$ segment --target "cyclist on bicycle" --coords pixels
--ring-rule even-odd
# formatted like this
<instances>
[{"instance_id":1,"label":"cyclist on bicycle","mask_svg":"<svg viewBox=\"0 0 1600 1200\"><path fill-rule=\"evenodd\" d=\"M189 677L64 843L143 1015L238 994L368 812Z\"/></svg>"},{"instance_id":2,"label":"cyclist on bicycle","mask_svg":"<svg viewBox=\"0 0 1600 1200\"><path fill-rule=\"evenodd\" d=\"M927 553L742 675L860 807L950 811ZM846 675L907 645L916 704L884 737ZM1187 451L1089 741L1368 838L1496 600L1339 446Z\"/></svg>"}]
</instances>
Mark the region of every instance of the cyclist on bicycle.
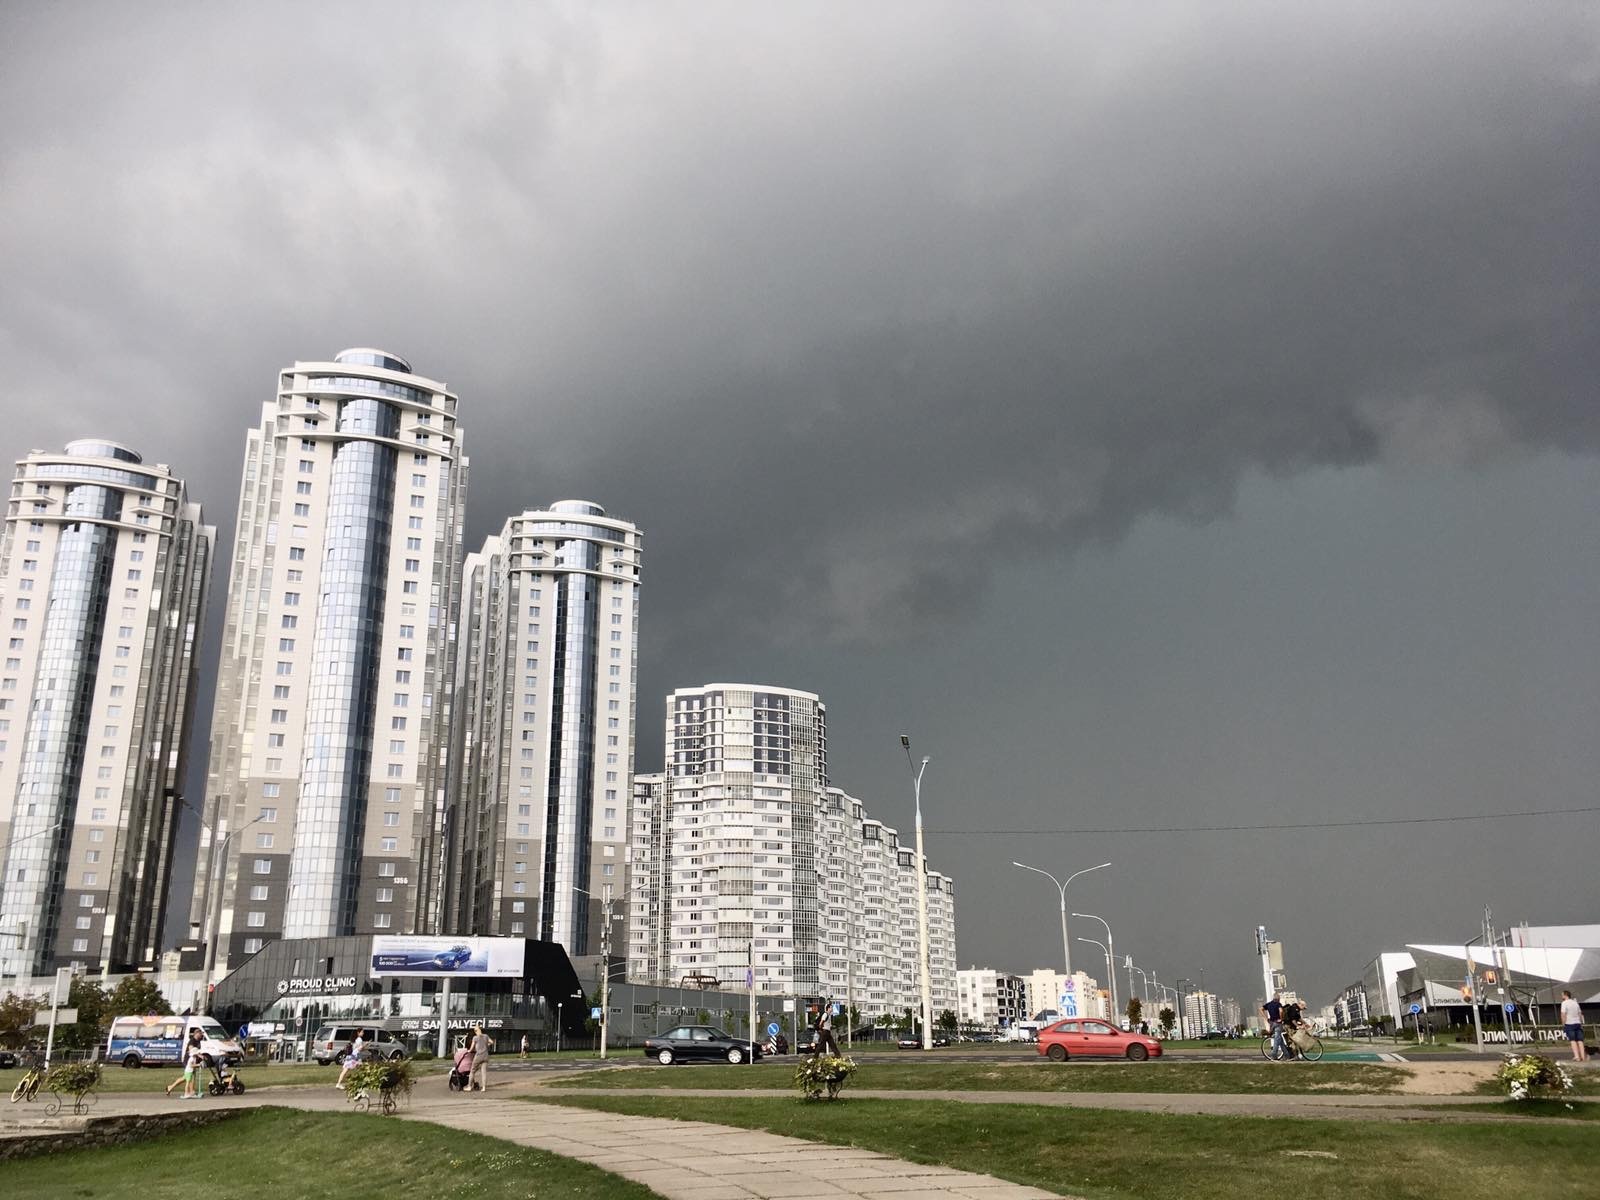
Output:
<instances>
[{"instance_id":1,"label":"cyclist on bicycle","mask_svg":"<svg viewBox=\"0 0 1600 1200\"><path fill-rule=\"evenodd\" d=\"M1275 992L1261 1007L1260 1011L1265 1018L1272 1041L1272 1058L1275 1060L1287 1057L1288 1053L1284 1037L1283 1016L1284 1007L1279 993Z\"/></svg>"},{"instance_id":2,"label":"cyclist on bicycle","mask_svg":"<svg viewBox=\"0 0 1600 1200\"><path fill-rule=\"evenodd\" d=\"M1284 1040L1289 1052L1287 1057L1295 1057L1298 1052L1298 1046L1294 1037L1295 1033L1305 1025L1302 1006L1296 1001L1291 1000L1282 1006L1282 1023L1285 1033Z\"/></svg>"}]
</instances>

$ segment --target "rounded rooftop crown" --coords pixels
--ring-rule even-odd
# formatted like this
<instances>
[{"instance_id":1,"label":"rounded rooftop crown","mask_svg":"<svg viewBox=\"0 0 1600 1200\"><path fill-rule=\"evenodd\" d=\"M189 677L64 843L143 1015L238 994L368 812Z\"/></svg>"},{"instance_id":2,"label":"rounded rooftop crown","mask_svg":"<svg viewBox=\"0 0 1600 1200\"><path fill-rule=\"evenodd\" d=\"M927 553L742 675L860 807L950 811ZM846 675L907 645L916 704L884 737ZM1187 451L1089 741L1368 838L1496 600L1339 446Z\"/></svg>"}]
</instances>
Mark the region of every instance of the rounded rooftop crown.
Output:
<instances>
[{"instance_id":1,"label":"rounded rooftop crown","mask_svg":"<svg viewBox=\"0 0 1600 1200\"><path fill-rule=\"evenodd\" d=\"M353 365L372 366L408 374L414 373L409 362L383 350L365 347L342 350L335 357L335 362Z\"/></svg>"},{"instance_id":2,"label":"rounded rooftop crown","mask_svg":"<svg viewBox=\"0 0 1600 1200\"><path fill-rule=\"evenodd\" d=\"M595 503L578 500L561 500L550 505L549 511L558 513L594 516L605 516L605 511L603 507Z\"/></svg>"},{"instance_id":3,"label":"rounded rooftop crown","mask_svg":"<svg viewBox=\"0 0 1600 1200\"><path fill-rule=\"evenodd\" d=\"M86 457L109 458L133 464L143 464L142 455L136 451L119 443L97 438L86 438L68 442L64 450L67 454L76 457Z\"/></svg>"}]
</instances>

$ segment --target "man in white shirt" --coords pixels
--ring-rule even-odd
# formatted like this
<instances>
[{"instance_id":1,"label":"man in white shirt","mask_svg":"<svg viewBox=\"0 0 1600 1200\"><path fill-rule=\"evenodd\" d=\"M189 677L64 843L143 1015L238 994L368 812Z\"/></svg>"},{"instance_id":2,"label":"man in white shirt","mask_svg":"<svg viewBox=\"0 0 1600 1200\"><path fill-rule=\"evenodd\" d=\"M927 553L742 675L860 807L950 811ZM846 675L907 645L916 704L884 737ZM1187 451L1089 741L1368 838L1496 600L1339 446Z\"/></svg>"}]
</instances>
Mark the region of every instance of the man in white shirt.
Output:
<instances>
[{"instance_id":1,"label":"man in white shirt","mask_svg":"<svg viewBox=\"0 0 1600 1200\"><path fill-rule=\"evenodd\" d=\"M1587 1050L1584 1039L1582 1010L1570 991L1564 990L1560 1008L1560 1014L1566 1035L1570 1044L1574 1061L1582 1062L1587 1060Z\"/></svg>"}]
</instances>

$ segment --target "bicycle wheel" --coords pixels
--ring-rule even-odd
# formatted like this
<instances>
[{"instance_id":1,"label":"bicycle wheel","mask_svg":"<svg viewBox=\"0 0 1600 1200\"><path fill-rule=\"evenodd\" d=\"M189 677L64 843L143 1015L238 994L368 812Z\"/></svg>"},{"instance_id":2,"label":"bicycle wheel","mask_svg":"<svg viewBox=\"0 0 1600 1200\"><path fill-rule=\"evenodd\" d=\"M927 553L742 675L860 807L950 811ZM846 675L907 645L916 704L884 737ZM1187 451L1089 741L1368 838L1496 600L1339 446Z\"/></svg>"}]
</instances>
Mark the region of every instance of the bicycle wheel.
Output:
<instances>
[{"instance_id":1,"label":"bicycle wheel","mask_svg":"<svg viewBox=\"0 0 1600 1200\"><path fill-rule=\"evenodd\" d=\"M1269 1061L1275 1061L1275 1056L1273 1050L1273 1040L1270 1035L1263 1037L1261 1044L1261 1052L1263 1057Z\"/></svg>"},{"instance_id":2,"label":"bicycle wheel","mask_svg":"<svg viewBox=\"0 0 1600 1200\"><path fill-rule=\"evenodd\" d=\"M1323 1058L1324 1048L1321 1040L1313 1035L1311 1047L1301 1047L1301 1055L1307 1062L1314 1062Z\"/></svg>"},{"instance_id":3,"label":"bicycle wheel","mask_svg":"<svg viewBox=\"0 0 1600 1200\"><path fill-rule=\"evenodd\" d=\"M28 1093L28 1088L31 1078L29 1075L25 1075L18 1082L12 1090L10 1094L10 1099L12 1103L19 1103Z\"/></svg>"},{"instance_id":4,"label":"bicycle wheel","mask_svg":"<svg viewBox=\"0 0 1600 1200\"><path fill-rule=\"evenodd\" d=\"M380 1102L381 1110L384 1115L391 1115L396 1111L397 1103L394 1094L389 1091L384 1091L380 1093Z\"/></svg>"}]
</instances>

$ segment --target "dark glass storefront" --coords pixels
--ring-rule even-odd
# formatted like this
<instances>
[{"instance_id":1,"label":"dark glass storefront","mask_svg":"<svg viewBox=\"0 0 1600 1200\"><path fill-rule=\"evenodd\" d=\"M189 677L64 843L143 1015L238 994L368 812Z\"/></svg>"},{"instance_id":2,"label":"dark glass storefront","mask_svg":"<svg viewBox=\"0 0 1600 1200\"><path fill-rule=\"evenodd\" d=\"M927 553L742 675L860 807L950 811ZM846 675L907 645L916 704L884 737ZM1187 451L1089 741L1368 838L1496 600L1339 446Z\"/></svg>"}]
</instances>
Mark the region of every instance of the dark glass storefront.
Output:
<instances>
[{"instance_id":1,"label":"dark glass storefront","mask_svg":"<svg viewBox=\"0 0 1600 1200\"><path fill-rule=\"evenodd\" d=\"M435 1046L444 998L443 978L371 977L372 935L281 940L269 945L216 985L210 1010L229 1031L249 1021L253 1037L267 1034L292 1056L323 1023L348 1021L377 1025L416 1048ZM589 1010L579 979L562 945L527 938L522 977L480 978L451 978L447 1019L452 1032L463 1032L481 1021L504 1053L526 1033L535 1049L555 1043L558 1013L564 1039L573 1045L584 1036Z\"/></svg>"}]
</instances>

